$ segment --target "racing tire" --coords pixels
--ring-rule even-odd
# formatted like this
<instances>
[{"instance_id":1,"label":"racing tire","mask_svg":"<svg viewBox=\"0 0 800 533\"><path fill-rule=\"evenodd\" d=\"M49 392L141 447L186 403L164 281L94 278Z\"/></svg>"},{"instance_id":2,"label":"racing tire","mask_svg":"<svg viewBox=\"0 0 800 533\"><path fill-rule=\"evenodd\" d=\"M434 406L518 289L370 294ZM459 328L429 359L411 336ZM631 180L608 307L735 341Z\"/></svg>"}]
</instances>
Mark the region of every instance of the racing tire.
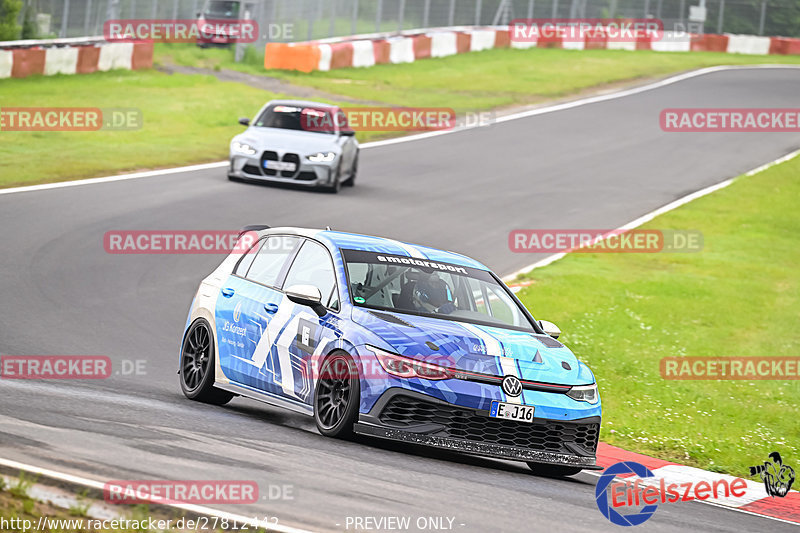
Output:
<instances>
[{"instance_id":1,"label":"racing tire","mask_svg":"<svg viewBox=\"0 0 800 533\"><path fill-rule=\"evenodd\" d=\"M538 476L547 477L552 477L554 478L571 476L577 474L583 470L579 467L566 466L540 463L531 462L527 462L527 464L533 473Z\"/></svg>"},{"instance_id":2,"label":"racing tire","mask_svg":"<svg viewBox=\"0 0 800 533\"><path fill-rule=\"evenodd\" d=\"M350 177L341 184L344 186L351 187L355 185L355 181L357 176L358 162L358 154L353 163Z\"/></svg>"},{"instance_id":3,"label":"racing tire","mask_svg":"<svg viewBox=\"0 0 800 533\"><path fill-rule=\"evenodd\" d=\"M325 359L320 368L320 374L315 387L314 404L314 419L319 432L326 437L348 439L353 436L353 427L358 415L360 400L360 381L357 366L351 357L345 352L334 352Z\"/></svg>"},{"instance_id":4,"label":"racing tire","mask_svg":"<svg viewBox=\"0 0 800 533\"><path fill-rule=\"evenodd\" d=\"M187 398L197 401L214 405L223 405L229 402L235 395L229 392L214 388L214 346L213 337L209 323L204 318L199 318L192 323L184 338L181 351L179 378L182 391Z\"/></svg>"}]
</instances>

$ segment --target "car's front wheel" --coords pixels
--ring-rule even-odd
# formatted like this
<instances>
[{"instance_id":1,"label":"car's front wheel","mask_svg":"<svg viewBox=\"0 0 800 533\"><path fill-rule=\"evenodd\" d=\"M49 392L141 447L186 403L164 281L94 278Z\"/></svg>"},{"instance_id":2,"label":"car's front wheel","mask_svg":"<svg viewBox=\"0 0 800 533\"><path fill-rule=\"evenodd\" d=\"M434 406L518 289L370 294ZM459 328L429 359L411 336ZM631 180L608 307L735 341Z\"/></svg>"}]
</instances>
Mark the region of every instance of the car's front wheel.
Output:
<instances>
[{"instance_id":1,"label":"car's front wheel","mask_svg":"<svg viewBox=\"0 0 800 533\"><path fill-rule=\"evenodd\" d=\"M214 344L210 325L205 319L199 318L193 322L184 337L181 353L180 368L179 374L181 389L186 397L193 400L216 405L222 405L228 402L235 396L231 393L214 387Z\"/></svg>"},{"instance_id":2,"label":"car's front wheel","mask_svg":"<svg viewBox=\"0 0 800 533\"><path fill-rule=\"evenodd\" d=\"M566 466L540 463L530 462L526 462L535 475L546 477L563 477L575 475L582 471L582 468L578 467Z\"/></svg>"},{"instance_id":3,"label":"car's front wheel","mask_svg":"<svg viewBox=\"0 0 800 533\"><path fill-rule=\"evenodd\" d=\"M350 177L341 184L345 186L351 187L355 185L355 181L357 176L358 166L358 154L355 158L352 165Z\"/></svg>"},{"instance_id":4,"label":"car's front wheel","mask_svg":"<svg viewBox=\"0 0 800 533\"><path fill-rule=\"evenodd\" d=\"M358 415L360 396L360 382L356 365L350 356L343 352L336 352L327 357L322 364L315 389L314 408L314 418L320 433L328 437L343 438L348 438L352 436L354 424Z\"/></svg>"}]
</instances>

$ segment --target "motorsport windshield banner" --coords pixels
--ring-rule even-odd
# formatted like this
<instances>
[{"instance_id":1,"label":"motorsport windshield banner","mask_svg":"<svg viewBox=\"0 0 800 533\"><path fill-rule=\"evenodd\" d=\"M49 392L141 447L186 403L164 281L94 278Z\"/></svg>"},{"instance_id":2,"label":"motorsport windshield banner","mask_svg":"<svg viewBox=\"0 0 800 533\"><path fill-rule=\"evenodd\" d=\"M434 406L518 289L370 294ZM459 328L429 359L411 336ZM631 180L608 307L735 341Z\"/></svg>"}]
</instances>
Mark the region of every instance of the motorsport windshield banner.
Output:
<instances>
[{"instance_id":1,"label":"motorsport windshield banner","mask_svg":"<svg viewBox=\"0 0 800 533\"><path fill-rule=\"evenodd\" d=\"M490 274L486 271L469 267L425 259L395 255L387 253L356 250L342 249L341 252L346 263L366 263L387 265L394 266L406 266L417 267L427 271L437 271L439 272L465 275L469 277L484 280L493 280Z\"/></svg>"}]
</instances>

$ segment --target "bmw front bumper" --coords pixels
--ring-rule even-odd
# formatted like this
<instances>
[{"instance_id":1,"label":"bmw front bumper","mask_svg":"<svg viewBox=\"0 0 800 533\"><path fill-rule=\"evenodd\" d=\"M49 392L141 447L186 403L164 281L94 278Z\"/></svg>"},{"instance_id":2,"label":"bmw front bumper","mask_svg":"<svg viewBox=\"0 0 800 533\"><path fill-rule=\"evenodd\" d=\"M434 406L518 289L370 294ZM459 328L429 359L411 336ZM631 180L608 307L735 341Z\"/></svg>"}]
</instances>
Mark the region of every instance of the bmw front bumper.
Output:
<instances>
[{"instance_id":1,"label":"bmw front bumper","mask_svg":"<svg viewBox=\"0 0 800 533\"><path fill-rule=\"evenodd\" d=\"M296 169L292 171L265 169L263 162L265 157L257 155L248 155L236 153L231 153L229 160L228 176L238 179L282 183L289 183L308 187L329 186L333 184L335 170L339 162L339 155L332 162L322 163L313 163L298 155L292 154L283 154L280 162L290 162L296 164Z\"/></svg>"},{"instance_id":2,"label":"bmw front bumper","mask_svg":"<svg viewBox=\"0 0 800 533\"><path fill-rule=\"evenodd\" d=\"M394 440L435 447L475 455L521 461L578 467L589 470L602 470L596 463L596 453L601 417L595 416L573 420L560 420L536 418L530 423L491 418L487 410L468 408L451 404L424 394L393 386L384 392L368 413L361 413L354 429L357 433Z\"/></svg>"}]
</instances>

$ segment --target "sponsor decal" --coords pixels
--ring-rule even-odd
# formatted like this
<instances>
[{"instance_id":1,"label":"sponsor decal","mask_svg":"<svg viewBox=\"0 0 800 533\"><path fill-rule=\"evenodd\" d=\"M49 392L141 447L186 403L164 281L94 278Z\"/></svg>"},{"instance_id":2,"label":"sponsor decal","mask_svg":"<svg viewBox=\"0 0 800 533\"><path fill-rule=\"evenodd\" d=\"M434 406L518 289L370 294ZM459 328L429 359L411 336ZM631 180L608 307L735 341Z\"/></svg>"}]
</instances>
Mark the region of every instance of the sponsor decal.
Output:
<instances>
[{"instance_id":1,"label":"sponsor decal","mask_svg":"<svg viewBox=\"0 0 800 533\"><path fill-rule=\"evenodd\" d=\"M750 476L758 476L763 480L767 494L772 497L785 497L795 480L795 472L793 468L783 463L780 453L776 451L769 454L769 460L760 465L749 467Z\"/></svg>"},{"instance_id":2,"label":"sponsor decal","mask_svg":"<svg viewBox=\"0 0 800 533\"><path fill-rule=\"evenodd\" d=\"M800 380L800 357L796 356L768 357L739 357L709 356L707 357L665 357L660 360L660 372L663 379L675 380Z\"/></svg>"},{"instance_id":3,"label":"sponsor decal","mask_svg":"<svg viewBox=\"0 0 800 533\"><path fill-rule=\"evenodd\" d=\"M800 108L669 108L661 111L659 121L661 129L667 132L800 132Z\"/></svg>"},{"instance_id":4,"label":"sponsor decal","mask_svg":"<svg viewBox=\"0 0 800 533\"><path fill-rule=\"evenodd\" d=\"M663 21L656 19L573 18L535 18L533 19L518 19L512 20L509 27L512 42L538 42L542 40L559 40L563 42L582 42L595 40L605 42L636 42L643 39L650 40L661 40L664 35L664 26Z\"/></svg>"},{"instance_id":5,"label":"sponsor decal","mask_svg":"<svg viewBox=\"0 0 800 533\"><path fill-rule=\"evenodd\" d=\"M318 325L308 320L301 318L298 323L298 330L296 336L296 342L299 349L309 354L313 354L317 343L316 338L316 333Z\"/></svg>"},{"instance_id":6,"label":"sponsor decal","mask_svg":"<svg viewBox=\"0 0 800 533\"><path fill-rule=\"evenodd\" d=\"M141 129L143 125L143 115L141 110L137 108L109 108L103 109L92 107L1 107L0 112L0 131L7 132L51 131L74 132L106 130L132 130Z\"/></svg>"},{"instance_id":7,"label":"sponsor decal","mask_svg":"<svg viewBox=\"0 0 800 533\"><path fill-rule=\"evenodd\" d=\"M390 256L378 255L376 259L380 262L389 263L396 263L417 266L445 271L457 272L467 274L467 270L463 267L461 267L411 258L406 257Z\"/></svg>"}]
</instances>

